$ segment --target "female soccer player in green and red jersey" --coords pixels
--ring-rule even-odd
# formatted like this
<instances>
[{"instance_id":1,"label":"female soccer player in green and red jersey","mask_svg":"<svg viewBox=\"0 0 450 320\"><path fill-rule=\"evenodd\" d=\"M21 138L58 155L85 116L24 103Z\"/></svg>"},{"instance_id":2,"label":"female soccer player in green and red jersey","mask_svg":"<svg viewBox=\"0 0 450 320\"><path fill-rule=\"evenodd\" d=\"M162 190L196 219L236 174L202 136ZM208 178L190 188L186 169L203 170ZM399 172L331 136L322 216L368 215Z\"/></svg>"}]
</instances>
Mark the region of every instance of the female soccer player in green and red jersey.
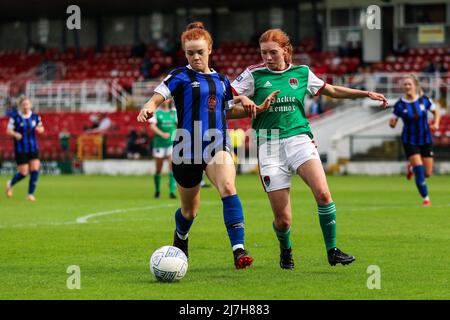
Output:
<instances>
[{"instance_id":1,"label":"female soccer player in green and red jersey","mask_svg":"<svg viewBox=\"0 0 450 320\"><path fill-rule=\"evenodd\" d=\"M292 218L290 199L290 187L291 175L298 174L310 188L313 193L318 206L318 213L330 265L348 264L354 261L355 257L341 252L336 245L336 209L330 193L323 168L305 112L304 99L307 92L316 95L322 94L335 98L367 98L382 101L382 107L387 107L388 102L384 96L378 93L358 90L327 84L319 78L305 65L296 66L291 63L293 49L288 36L281 29L272 29L263 33L259 40L263 63L248 68L231 84L237 94L249 97L257 104L261 103L267 95L275 89L280 91L274 104L268 109L258 114L251 124L258 138L258 156L260 176L265 190L270 201L275 218L273 224L273 228L280 243L280 267L286 269L294 269L291 247L290 230Z\"/></svg>"}]
</instances>

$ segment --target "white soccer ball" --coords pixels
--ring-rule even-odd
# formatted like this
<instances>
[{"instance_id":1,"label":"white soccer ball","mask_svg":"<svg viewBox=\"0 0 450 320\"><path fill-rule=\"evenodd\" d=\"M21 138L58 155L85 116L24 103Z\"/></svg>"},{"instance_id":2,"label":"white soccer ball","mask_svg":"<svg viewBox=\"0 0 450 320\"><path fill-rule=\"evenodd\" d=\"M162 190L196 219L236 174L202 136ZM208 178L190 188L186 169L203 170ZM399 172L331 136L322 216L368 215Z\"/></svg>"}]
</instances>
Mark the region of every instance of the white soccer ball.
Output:
<instances>
[{"instance_id":1,"label":"white soccer ball","mask_svg":"<svg viewBox=\"0 0 450 320\"><path fill-rule=\"evenodd\" d=\"M151 273L155 276L158 281L165 282L169 282L181 280L185 275L187 271L188 267L188 260L186 256L183 251L176 247L172 246L164 246L157 249L152 255L150 259L150 269Z\"/></svg>"}]
</instances>

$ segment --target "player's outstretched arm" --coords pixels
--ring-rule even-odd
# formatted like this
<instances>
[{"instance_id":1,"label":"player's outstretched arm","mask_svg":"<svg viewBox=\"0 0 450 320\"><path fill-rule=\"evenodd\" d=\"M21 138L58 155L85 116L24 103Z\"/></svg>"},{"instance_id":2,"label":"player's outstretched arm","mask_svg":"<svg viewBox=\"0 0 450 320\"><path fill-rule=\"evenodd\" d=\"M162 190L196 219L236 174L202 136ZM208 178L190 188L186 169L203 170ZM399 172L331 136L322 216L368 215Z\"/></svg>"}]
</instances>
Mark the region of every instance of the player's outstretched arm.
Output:
<instances>
[{"instance_id":1,"label":"player's outstretched arm","mask_svg":"<svg viewBox=\"0 0 450 320\"><path fill-rule=\"evenodd\" d=\"M155 93L149 101L144 105L139 114L137 118L138 123L139 122L147 122L153 115L157 107L158 106L166 100L161 94L157 93Z\"/></svg>"},{"instance_id":2,"label":"player's outstretched arm","mask_svg":"<svg viewBox=\"0 0 450 320\"><path fill-rule=\"evenodd\" d=\"M257 106L252 100L245 96L235 96L233 100L233 105L227 113L227 119L235 119L249 117L255 118L258 114L266 110L274 100L276 96L280 91L276 90L266 97L265 101L261 105Z\"/></svg>"},{"instance_id":3,"label":"player's outstretched arm","mask_svg":"<svg viewBox=\"0 0 450 320\"><path fill-rule=\"evenodd\" d=\"M334 98L342 99L349 98L349 99L364 98L368 97L373 100L380 101L383 103L379 106L385 109L388 105L388 100L381 94L375 92L358 90L340 86L336 86L328 84L323 88L322 93L325 95Z\"/></svg>"}]
</instances>

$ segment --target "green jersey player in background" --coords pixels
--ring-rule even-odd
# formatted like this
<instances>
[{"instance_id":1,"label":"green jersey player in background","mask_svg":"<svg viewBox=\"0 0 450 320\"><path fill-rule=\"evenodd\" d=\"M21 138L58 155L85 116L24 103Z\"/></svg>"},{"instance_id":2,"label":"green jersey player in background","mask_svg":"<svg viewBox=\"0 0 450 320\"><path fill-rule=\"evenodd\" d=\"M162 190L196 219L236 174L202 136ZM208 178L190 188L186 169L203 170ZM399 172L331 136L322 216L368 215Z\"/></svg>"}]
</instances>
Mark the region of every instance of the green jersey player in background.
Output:
<instances>
[{"instance_id":1,"label":"green jersey player in background","mask_svg":"<svg viewBox=\"0 0 450 320\"><path fill-rule=\"evenodd\" d=\"M379 93L358 90L327 84L319 78L306 65L295 66L291 64L293 49L288 36L281 29L271 29L262 34L259 40L263 63L248 68L231 84L236 93L251 98L255 104L260 104L268 94L274 90L280 90L276 100L269 108L257 115L251 124L257 135L259 171L262 183L270 201L274 215L273 227L280 244L280 266L284 269L294 269L294 264L290 234L290 229L292 218L290 199L290 191L291 175L298 174L311 189L317 203L319 219L330 265L348 264L354 261L356 257L346 254L336 247L336 209L329 190L325 174L305 112L304 99L307 92L316 95L322 94L335 98L367 98L382 101L382 107L387 107L387 99Z\"/></svg>"},{"instance_id":2,"label":"green jersey player in background","mask_svg":"<svg viewBox=\"0 0 450 320\"><path fill-rule=\"evenodd\" d=\"M177 127L177 114L176 109L172 107L172 100L168 100L163 102L156 111L153 117L149 120L151 129L154 133L152 144L153 154L156 168L154 177L155 191L154 198L159 198L160 196L161 174L164 161L166 158L169 166L169 197L172 199L176 199L175 190L176 192L176 183L172 171L172 149L173 141Z\"/></svg>"}]
</instances>

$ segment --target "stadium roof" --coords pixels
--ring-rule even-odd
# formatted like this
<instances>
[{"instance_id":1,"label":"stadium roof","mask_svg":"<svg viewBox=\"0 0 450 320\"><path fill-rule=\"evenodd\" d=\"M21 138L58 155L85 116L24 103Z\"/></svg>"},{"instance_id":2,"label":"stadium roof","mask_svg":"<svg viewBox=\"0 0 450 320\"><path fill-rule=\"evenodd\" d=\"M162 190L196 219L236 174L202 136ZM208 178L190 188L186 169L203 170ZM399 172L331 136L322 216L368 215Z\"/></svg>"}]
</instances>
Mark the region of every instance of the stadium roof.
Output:
<instances>
[{"instance_id":1,"label":"stadium roof","mask_svg":"<svg viewBox=\"0 0 450 320\"><path fill-rule=\"evenodd\" d=\"M66 17L66 8L70 5L74 4L80 6L82 15L95 15L99 14L103 15L128 14L148 14L155 10L162 11L171 11L177 8L194 8L217 7L240 8L263 8L265 5L268 9L274 5L274 0L249 0L245 1L239 0L173 0L169 1L141 0L129 0L125 1L121 0L2 0L0 3L0 20L22 20L30 18L43 17L51 18ZM276 6L283 7L297 4L300 2L308 2L312 0L276 0Z\"/></svg>"}]
</instances>

